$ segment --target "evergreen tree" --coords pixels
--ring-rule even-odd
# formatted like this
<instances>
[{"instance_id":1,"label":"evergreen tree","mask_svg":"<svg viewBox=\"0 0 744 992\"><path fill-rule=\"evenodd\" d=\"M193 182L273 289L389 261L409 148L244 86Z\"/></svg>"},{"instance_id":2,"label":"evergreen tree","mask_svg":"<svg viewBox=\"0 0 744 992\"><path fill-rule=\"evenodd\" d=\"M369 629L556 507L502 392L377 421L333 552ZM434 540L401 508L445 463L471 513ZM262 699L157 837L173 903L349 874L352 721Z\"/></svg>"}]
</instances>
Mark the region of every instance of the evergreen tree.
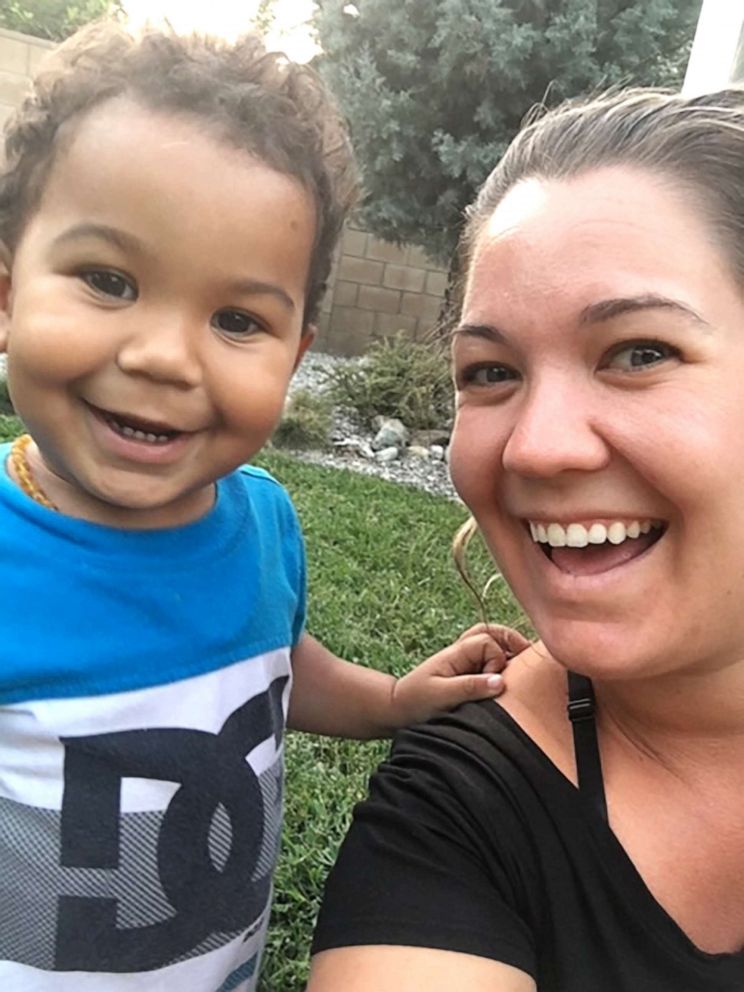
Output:
<instances>
[{"instance_id":1,"label":"evergreen tree","mask_svg":"<svg viewBox=\"0 0 744 992\"><path fill-rule=\"evenodd\" d=\"M83 25L104 15L121 11L119 0L77 0L73 3L68 0L0 0L0 27L53 41L61 41Z\"/></svg>"},{"instance_id":2,"label":"evergreen tree","mask_svg":"<svg viewBox=\"0 0 744 992\"><path fill-rule=\"evenodd\" d=\"M443 261L450 257L465 206L504 150L530 108L541 102L552 105L567 97L618 84L680 86L702 0L436 0L333 0L320 0L314 24L324 53L317 62L349 119L366 192L360 220L377 235L393 242L417 242Z\"/></svg>"}]
</instances>

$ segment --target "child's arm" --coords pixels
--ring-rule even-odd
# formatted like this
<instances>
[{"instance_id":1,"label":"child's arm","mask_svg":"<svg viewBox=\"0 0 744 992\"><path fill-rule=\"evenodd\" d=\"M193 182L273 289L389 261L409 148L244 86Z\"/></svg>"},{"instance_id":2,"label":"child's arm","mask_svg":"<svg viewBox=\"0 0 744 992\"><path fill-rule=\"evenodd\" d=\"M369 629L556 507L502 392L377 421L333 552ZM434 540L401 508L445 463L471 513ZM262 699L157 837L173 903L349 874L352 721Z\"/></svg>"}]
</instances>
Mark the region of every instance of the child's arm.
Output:
<instances>
[{"instance_id":1,"label":"child's arm","mask_svg":"<svg viewBox=\"0 0 744 992\"><path fill-rule=\"evenodd\" d=\"M400 679L338 658L307 633L292 651L294 682L289 707L288 726L293 729L334 736L365 738L390 736L396 729L423 720L467 701L497 696L503 689L503 678L498 674L510 657L529 646L529 642L515 631L501 626L481 624L467 631L453 644L428 659Z\"/></svg>"}]
</instances>

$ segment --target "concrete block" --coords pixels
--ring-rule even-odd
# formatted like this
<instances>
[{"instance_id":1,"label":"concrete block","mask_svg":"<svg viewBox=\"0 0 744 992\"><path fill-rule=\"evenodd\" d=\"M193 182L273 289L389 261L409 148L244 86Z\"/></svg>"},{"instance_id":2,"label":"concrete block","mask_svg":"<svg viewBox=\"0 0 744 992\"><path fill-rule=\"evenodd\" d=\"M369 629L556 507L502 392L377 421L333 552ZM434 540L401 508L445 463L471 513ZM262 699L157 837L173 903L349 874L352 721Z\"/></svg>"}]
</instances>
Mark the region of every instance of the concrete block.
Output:
<instances>
[{"instance_id":1,"label":"concrete block","mask_svg":"<svg viewBox=\"0 0 744 992\"><path fill-rule=\"evenodd\" d=\"M392 337L403 330L411 339L415 338L418 327L418 320L414 317L402 314L396 314L376 313L375 328L377 335L384 337Z\"/></svg>"},{"instance_id":2,"label":"concrete block","mask_svg":"<svg viewBox=\"0 0 744 992\"><path fill-rule=\"evenodd\" d=\"M364 257L367 246L368 235L364 232L356 229L347 228L343 233L341 245L343 254L346 254L358 257Z\"/></svg>"},{"instance_id":3,"label":"concrete block","mask_svg":"<svg viewBox=\"0 0 744 992\"><path fill-rule=\"evenodd\" d=\"M336 337L338 332L349 334L371 334L374 328L374 312L350 307L342 307L338 306L333 309L330 320L330 329L332 337Z\"/></svg>"},{"instance_id":4,"label":"concrete block","mask_svg":"<svg viewBox=\"0 0 744 992\"><path fill-rule=\"evenodd\" d=\"M344 280L367 285L381 285L384 265L380 262L343 255L340 260L338 268L338 278Z\"/></svg>"},{"instance_id":5,"label":"concrete block","mask_svg":"<svg viewBox=\"0 0 744 992\"><path fill-rule=\"evenodd\" d=\"M339 329L331 332L328 341L327 350L332 354L341 355L351 357L362 355L367 351L374 338L371 331L365 331L345 332Z\"/></svg>"},{"instance_id":6,"label":"concrete block","mask_svg":"<svg viewBox=\"0 0 744 992\"><path fill-rule=\"evenodd\" d=\"M367 258L401 265L405 264L406 260L407 251L406 247L400 247L369 235L366 253Z\"/></svg>"},{"instance_id":7,"label":"concrete block","mask_svg":"<svg viewBox=\"0 0 744 992\"><path fill-rule=\"evenodd\" d=\"M385 271L383 277L383 285L387 287L419 293L423 290L427 274L424 269L417 269L406 266L401 266L390 264L385 266Z\"/></svg>"},{"instance_id":8,"label":"concrete block","mask_svg":"<svg viewBox=\"0 0 744 992\"><path fill-rule=\"evenodd\" d=\"M399 291L370 286L359 286L357 306L361 308L389 314L396 314L400 311L401 295Z\"/></svg>"},{"instance_id":9,"label":"concrete block","mask_svg":"<svg viewBox=\"0 0 744 992\"><path fill-rule=\"evenodd\" d=\"M29 43L27 55L28 56L27 69L28 76L34 76L40 68L41 64L55 46L44 43L41 39L36 43Z\"/></svg>"},{"instance_id":10,"label":"concrete block","mask_svg":"<svg viewBox=\"0 0 744 992\"><path fill-rule=\"evenodd\" d=\"M357 304L359 286L355 283L339 280L336 284L333 295L333 306L356 306Z\"/></svg>"},{"instance_id":11,"label":"concrete block","mask_svg":"<svg viewBox=\"0 0 744 992\"><path fill-rule=\"evenodd\" d=\"M443 297L447 288L448 280L448 276L446 272L440 271L431 271L427 273L425 290L427 294Z\"/></svg>"},{"instance_id":12,"label":"concrete block","mask_svg":"<svg viewBox=\"0 0 744 992\"><path fill-rule=\"evenodd\" d=\"M0 38L0 65L4 71L20 75L26 75L28 70L28 50L30 46L26 43L3 34Z\"/></svg>"},{"instance_id":13,"label":"concrete block","mask_svg":"<svg viewBox=\"0 0 744 992\"><path fill-rule=\"evenodd\" d=\"M409 245L407 251L406 264L420 268L439 268L436 262L434 262L422 247L415 245Z\"/></svg>"},{"instance_id":14,"label":"concrete block","mask_svg":"<svg viewBox=\"0 0 744 992\"><path fill-rule=\"evenodd\" d=\"M436 321L439 315L442 303L442 300L438 297L422 294L418 294L404 293L401 305L401 312L432 323Z\"/></svg>"},{"instance_id":15,"label":"concrete block","mask_svg":"<svg viewBox=\"0 0 744 992\"><path fill-rule=\"evenodd\" d=\"M9 105L13 107L18 107L28 91L30 83L28 76L0 70L0 104Z\"/></svg>"}]
</instances>

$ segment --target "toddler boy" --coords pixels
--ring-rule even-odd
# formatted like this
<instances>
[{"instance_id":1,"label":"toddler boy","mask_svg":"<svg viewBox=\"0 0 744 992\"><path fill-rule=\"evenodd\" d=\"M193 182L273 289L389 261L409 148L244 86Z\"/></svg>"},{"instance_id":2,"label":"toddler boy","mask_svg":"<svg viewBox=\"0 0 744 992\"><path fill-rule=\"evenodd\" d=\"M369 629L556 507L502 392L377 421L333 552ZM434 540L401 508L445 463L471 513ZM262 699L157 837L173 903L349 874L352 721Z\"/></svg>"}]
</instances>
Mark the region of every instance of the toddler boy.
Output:
<instances>
[{"instance_id":1,"label":"toddler boy","mask_svg":"<svg viewBox=\"0 0 744 992\"><path fill-rule=\"evenodd\" d=\"M229 44L151 33L136 41L117 28L98 25L60 47L6 133L6 160L0 180L0 232L5 270L0 280L0 348L7 353L10 394L30 434L2 451L0 556L6 575L0 609L0 988L18 990L247 990L254 987L265 935L282 810L282 743L284 727L359 737L381 735L468 698L497 694L503 650L522 646L517 635L478 629L400 680L339 660L305 632L305 566L300 529L286 493L267 473L245 465L268 440L279 418L291 375L308 347L334 244L355 186L345 131L313 73L264 52L255 39Z\"/></svg>"}]
</instances>

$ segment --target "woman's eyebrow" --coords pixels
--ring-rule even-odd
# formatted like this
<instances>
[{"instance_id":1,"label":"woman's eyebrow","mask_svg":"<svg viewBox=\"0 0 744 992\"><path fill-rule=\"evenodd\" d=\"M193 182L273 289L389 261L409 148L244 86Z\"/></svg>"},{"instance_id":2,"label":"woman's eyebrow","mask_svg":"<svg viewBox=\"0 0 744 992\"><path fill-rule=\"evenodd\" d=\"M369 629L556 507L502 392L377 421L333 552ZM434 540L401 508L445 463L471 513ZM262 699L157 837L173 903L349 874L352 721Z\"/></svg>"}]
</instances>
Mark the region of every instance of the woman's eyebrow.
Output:
<instances>
[{"instance_id":1,"label":"woman's eyebrow","mask_svg":"<svg viewBox=\"0 0 744 992\"><path fill-rule=\"evenodd\" d=\"M484 339L490 342L502 344L506 342L506 335L496 327L491 325L473 324L466 323L457 326L452 333L453 339L459 337L471 337Z\"/></svg>"},{"instance_id":2,"label":"woman's eyebrow","mask_svg":"<svg viewBox=\"0 0 744 992\"><path fill-rule=\"evenodd\" d=\"M609 299L590 304L583 309L579 316L579 323L595 323L605 321L634 312L652 310L669 310L679 313L703 327L710 328L708 322L703 319L701 315L690 306L675 299L656 294L643 294L632 297L625 297Z\"/></svg>"}]
</instances>

